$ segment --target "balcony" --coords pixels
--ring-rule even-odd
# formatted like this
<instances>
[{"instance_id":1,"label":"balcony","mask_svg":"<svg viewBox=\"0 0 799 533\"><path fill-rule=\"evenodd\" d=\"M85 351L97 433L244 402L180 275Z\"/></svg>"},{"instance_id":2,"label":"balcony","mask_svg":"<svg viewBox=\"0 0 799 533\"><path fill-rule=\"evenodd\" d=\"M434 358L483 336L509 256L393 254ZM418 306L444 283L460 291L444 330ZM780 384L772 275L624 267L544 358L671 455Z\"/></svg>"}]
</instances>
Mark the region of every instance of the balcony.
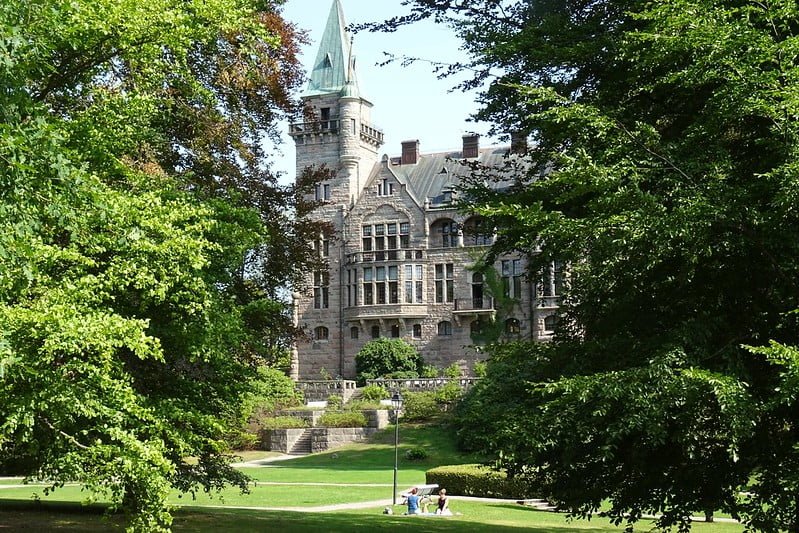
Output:
<instances>
[{"instance_id":1,"label":"balcony","mask_svg":"<svg viewBox=\"0 0 799 533\"><path fill-rule=\"evenodd\" d=\"M374 128L362 122L361 127L361 139L364 141L379 147L384 143L384 135L382 131L376 128Z\"/></svg>"},{"instance_id":2,"label":"balcony","mask_svg":"<svg viewBox=\"0 0 799 533\"><path fill-rule=\"evenodd\" d=\"M424 259L424 249L396 249L394 250L377 250L351 253L346 255L346 263L350 264L369 263L391 261L418 261Z\"/></svg>"},{"instance_id":3,"label":"balcony","mask_svg":"<svg viewBox=\"0 0 799 533\"><path fill-rule=\"evenodd\" d=\"M340 126L340 121L336 119L329 120L325 120L304 122L290 124L289 129L289 133L292 137L324 133L338 133Z\"/></svg>"},{"instance_id":4,"label":"balcony","mask_svg":"<svg viewBox=\"0 0 799 533\"><path fill-rule=\"evenodd\" d=\"M490 297L484 297L480 298L471 298L455 299L454 304L454 312L469 313L482 313L480 312L490 313L494 311L494 299Z\"/></svg>"}]
</instances>

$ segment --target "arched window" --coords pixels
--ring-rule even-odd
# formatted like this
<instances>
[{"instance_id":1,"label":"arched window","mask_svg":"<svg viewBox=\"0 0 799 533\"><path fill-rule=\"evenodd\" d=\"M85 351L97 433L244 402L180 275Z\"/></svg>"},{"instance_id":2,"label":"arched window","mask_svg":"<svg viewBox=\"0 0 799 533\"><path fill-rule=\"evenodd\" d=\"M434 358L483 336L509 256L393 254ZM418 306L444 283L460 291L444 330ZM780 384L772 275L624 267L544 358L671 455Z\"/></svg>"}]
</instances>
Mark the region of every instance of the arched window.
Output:
<instances>
[{"instance_id":1,"label":"arched window","mask_svg":"<svg viewBox=\"0 0 799 533\"><path fill-rule=\"evenodd\" d=\"M371 327L371 336L374 340L380 337L380 329L379 325L375 325Z\"/></svg>"},{"instance_id":2,"label":"arched window","mask_svg":"<svg viewBox=\"0 0 799 533\"><path fill-rule=\"evenodd\" d=\"M550 315L544 318L544 329L547 331L554 331L557 326L558 322L558 317L555 315Z\"/></svg>"},{"instance_id":3,"label":"arched window","mask_svg":"<svg viewBox=\"0 0 799 533\"><path fill-rule=\"evenodd\" d=\"M505 330L506 334L511 335L520 335L520 323L518 319L510 318L505 321Z\"/></svg>"},{"instance_id":4,"label":"arched window","mask_svg":"<svg viewBox=\"0 0 799 533\"><path fill-rule=\"evenodd\" d=\"M329 336L329 331L327 327L323 326L319 326L314 329L314 340L319 341L327 341Z\"/></svg>"},{"instance_id":5,"label":"arched window","mask_svg":"<svg viewBox=\"0 0 799 533\"><path fill-rule=\"evenodd\" d=\"M438 336L445 336L452 335L452 326L451 322L447 321L442 321L438 323Z\"/></svg>"},{"instance_id":6,"label":"arched window","mask_svg":"<svg viewBox=\"0 0 799 533\"><path fill-rule=\"evenodd\" d=\"M464 243L468 246L485 246L493 244L494 236L494 232L493 227L490 227L488 222L484 217L476 216L468 219L464 224Z\"/></svg>"},{"instance_id":7,"label":"arched window","mask_svg":"<svg viewBox=\"0 0 799 533\"><path fill-rule=\"evenodd\" d=\"M359 328L356 326L350 328L351 339L358 339L359 337Z\"/></svg>"},{"instance_id":8,"label":"arched window","mask_svg":"<svg viewBox=\"0 0 799 533\"><path fill-rule=\"evenodd\" d=\"M444 248L457 247L458 224L450 219L443 219L435 222L432 226L432 232L438 242L433 241L433 247L437 244Z\"/></svg>"},{"instance_id":9,"label":"arched window","mask_svg":"<svg viewBox=\"0 0 799 533\"><path fill-rule=\"evenodd\" d=\"M421 338L422 334L422 328L421 324L414 324L413 327L412 334L414 338Z\"/></svg>"}]
</instances>

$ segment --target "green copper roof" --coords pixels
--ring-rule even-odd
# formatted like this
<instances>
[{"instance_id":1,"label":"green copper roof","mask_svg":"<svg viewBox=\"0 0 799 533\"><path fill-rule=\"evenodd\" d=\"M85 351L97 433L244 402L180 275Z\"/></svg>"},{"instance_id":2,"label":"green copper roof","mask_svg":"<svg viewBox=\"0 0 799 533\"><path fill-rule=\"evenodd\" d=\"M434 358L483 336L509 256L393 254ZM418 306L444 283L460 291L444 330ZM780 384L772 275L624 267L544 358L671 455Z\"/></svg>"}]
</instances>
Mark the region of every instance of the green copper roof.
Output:
<instances>
[{"instance_id":1,"label":"green copper roof","mask_svg":"<svg viewBox=\"0 0 799 533\"><path fill-rule=\"evenodd\" d=\"M352 57L350 36L347 31L342 8L339 0L334 0L311 73L308 87L302 96L309 96L333 93L341 93L347 96L360 96L354 69L354 58Z\"/></svg>"}]
</instances>

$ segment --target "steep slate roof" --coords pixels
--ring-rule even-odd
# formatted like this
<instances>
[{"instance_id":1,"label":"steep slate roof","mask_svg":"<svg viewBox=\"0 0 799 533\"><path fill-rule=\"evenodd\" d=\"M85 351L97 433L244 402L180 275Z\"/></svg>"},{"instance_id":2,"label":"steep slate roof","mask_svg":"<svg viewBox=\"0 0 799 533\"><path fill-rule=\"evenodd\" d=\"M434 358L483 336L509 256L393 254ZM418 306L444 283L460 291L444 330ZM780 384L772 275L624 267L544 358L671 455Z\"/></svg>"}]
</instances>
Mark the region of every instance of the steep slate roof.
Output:
<instances>
[{"instance_id":1,"label":"steep slate roof","mask_svg":"<svg viewBox=\"0 0 799 533\"><path fill-rule=\"evenodd\" d=\"M346 30L346 25L340 0L335 0L332 5L328 19L318 50L308 85L302 96L304 97L334 93L341 93L346 88L346 96L360 96L356 78L349 34Z\"/></svg>"},{"instance_id":2,"label":"steep slate roof","mask_svg":"<svg viewBox=\"0 0 799 533\"><path fill-rule=\"evenodd\" d=\"M469 173L469 168L459 162L463 160L462 152L458 151L427 154L421 154L416 164L397 165L389 164L390 171L396 176L399 183L406 185L409 193L421 206L428 197L434 205L441 203L441 198L445 190L460 183L460 177ZM497 168L501 168L508 153L508 147L490 147L480 149L478 160L482 165ZM496 186L501 187L511 182L499 182Z\"/></svg>"}]
</instances>

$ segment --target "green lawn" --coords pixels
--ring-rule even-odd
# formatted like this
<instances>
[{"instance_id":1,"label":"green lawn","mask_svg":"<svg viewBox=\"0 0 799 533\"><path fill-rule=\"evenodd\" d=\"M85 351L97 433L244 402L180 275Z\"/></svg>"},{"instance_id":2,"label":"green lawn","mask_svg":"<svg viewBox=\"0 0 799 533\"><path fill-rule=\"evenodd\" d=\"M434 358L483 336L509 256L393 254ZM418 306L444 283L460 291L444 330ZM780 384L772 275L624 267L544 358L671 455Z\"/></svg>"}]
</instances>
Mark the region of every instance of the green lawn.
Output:
<instances>
[{"instance_id":1,"label":"green lawn","mask_svg":"<svg viewBox=\"0 0 799 533\"><path fill-rule=\"evenodd\" d=\"M402 507L397 505L393 516L382 515L383 506L361 509L319 513L213 508L208 506L247 507L314 507L342 503L391 500L394 456L393 433L390 429L379 434L369 443L350 445L330 452L271 463L267 466L243 468L254 480L249 495L230 489L212 497L201 493L196 499L175 493L170 500L175 506L184 506L175 511L174 532L238 532L279 530L283 533L317 530L330 532L389 531L477 532L546 531L565 532L576 531L621 532L603 520L571 522L562 514L537 511L514 504L452 500L451 508L460 515L446 518L401 516ZM43 486L32 485L24 488L1 488L5 485L19 484L19 480L0 480L0 531L122 531L121 517L102 518L100 506L80 506L87 496L76 486L65 486L46 498L42 493ZM424 471L436 465L478 462L479 458L456 452L450 433L440 428L402 426L401 435L398 488L403 489L425 481ZM728 523L700 524L693 529L699 533L741 533L743 526ZM404 459L404 451L421 446L430 453L426 460L417 462ZM270 455L255 451L246 458L251 460ZM649 531L652 523L642 522L636 530ZM32 501L35 493L43 502Z\"/></svg>"}]
</instances>

